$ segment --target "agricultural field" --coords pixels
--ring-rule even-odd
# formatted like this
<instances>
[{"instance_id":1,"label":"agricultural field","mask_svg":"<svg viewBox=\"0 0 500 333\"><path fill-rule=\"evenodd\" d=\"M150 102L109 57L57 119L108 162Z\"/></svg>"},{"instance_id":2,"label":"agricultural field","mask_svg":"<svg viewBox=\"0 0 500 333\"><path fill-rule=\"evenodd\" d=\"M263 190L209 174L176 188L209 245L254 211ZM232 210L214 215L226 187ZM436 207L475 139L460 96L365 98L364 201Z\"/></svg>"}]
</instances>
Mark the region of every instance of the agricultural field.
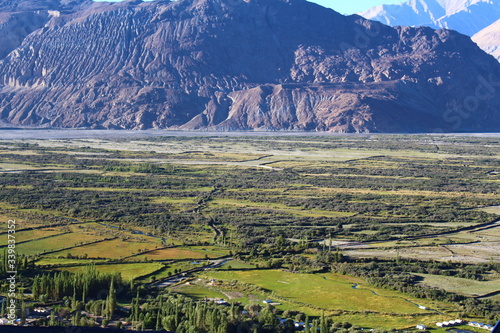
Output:
<instances>
[{"instance_id":1,"label":"agricultural field","mask_svg":"<svg viewBox=\"0 0 500 333\"><path fill-rule=\"evenodd\" d=\"M134 257L134 259L141 260L149 260L158 261L172 260L195 259L212 259L221 257L229 255L229 250L223 249L217 247L209 246L194 246L192 247L177 247L155 250Z\"/></svg>"},{"instance_id":2,"label":"agricultural field","mask_svg":"<svg viewBox=\"0 0 500 333\"><path fill-rule=\"evenodd\" d=\"M34 239L28 242L20 244L19 248L18 250L20 254L31 255L36 255L43 254L49 252L57 252L71 251L63 249L80 247L82 245L86 243L93 243L102 239L100 237L93 235L79 234L77 239L73 233L63 233L52 237L48 237L39 239Z\"/></svg>"},{"instance_id":3,"label":"agricultural field","mask_svg":"<svg viewBox=\"0 0 500 333\"><path fill-rule=\"evenodd\" d=\"M419 274L418 276L422 278L421 283L433 287L445 288L449 291L470 296L482 296L499 290L500 280L500 275L489 276L487 281L478 281L462 278L425 274Z\"/></svg>"},{"instance_id":4,"label":"agricultural field","mask_svg":"<svg viewBox=\"0 0 500 333\"><path fill-rule=\"evenodd\" d=\"M378 326L388 328L393 327L404 328L421 323L430 325L438 321L442 321L457 316L458 309L452 304L441 302L412 298L400 293L390 291L371 286L362 279L334 274L297 274L276 270L268 270L264 271L256 270L230 270L200 274L198 279L176 287L175 291L194 297L200 298L220 297L232 300L258 304L262 304L264 300L268 299L280 304L276 307L283 310L296 309L318 315L326 311L337 321L341 322L346 321L355 322L365 327L370 327L369 323L378 322ZM239 263L231 262L231 266L237 267ZM426 306L426 310L420 309L419 306Z\"/></svg>"},{"instance_id":5,"label":"agricultural field","mask_svg":"<svg viewBox=\"0 0 500 333\"><path fill-rule=\"evenodd\" d=\"M34 240L46 238L51 238L55 236L64 234L64 231L60 230L57 230L53 228L44 228L42 229L34 229L22 231L16 233L17 239L17 243L24 242L28 242ZM2 238L0 241L0 246L5 246L7 243L7 238Z\"/></svg>"},{"instance_id":6,"label":"agricultural field","mask_svg":"<svg viewBox=\"0 0 500 333\"><path fill-rule=\"evenodd\" d=\"M404 295L371 286L359 278L329 274L298 274L277 270L269 270L264 273L257 270L235 272L214 272L206 275L207 279L213 279L229 281L234 280L255 285L261 288L273 290L278 298L294 300L323 310L336 311L363 311L405 314L422 314L430 311L420 310L417 305L430 306L430 301L412 299L411 301L407 300ZM443 307L435 310L444 311ZM452 310L451 306L446 310Z\"/></svg>"},{"instance_id":7,"label":"agricultural field","mask_svg":"<svg viewBox=\"0 0 500 333\"><path fill-rule=\"evenodd\" d=\"M168 289L197 299L220 298L247 305L267 299L277 300L279 311L294 310L318 317L324 312L338 322L349 322L365 328L403 329L462 316L492 322L495 305L468 306L468 302L479 301L474 297L499 290L500 258L500 148L499 138L434 135L394 136L372 135L342 136L228 136L219 134L211 136L168 136L100 138L0 140L0 220L0 248L6 248L7 219L17 219L17 249L32 269L47 272L81 272L91 265L102 274L120 273L123 281L132 281L150 291ZM181 282L169 283L170 279L181 276ZM448 293L437 295L438 288ZM495 293L488 300L499 299Z\"/></svg>"},{"instance_id":8,"label":"agricultural field","mask_svg":"<svg viewBox=\"0 0 500 333\"><path fill-rule=\"evenodd\" d=\"M149 275L153 273L158 271L164 267L162 264L156 263L131 263L127 264L113 264L107 265L103 264L99 264L95 266L97 271L101 273L114 273L119 272L124 280L129 281L136 279L143 276ZM81 270L83 266L67 266L60 269L67 271L74 272Z\"/></svg>"}]
</instances>

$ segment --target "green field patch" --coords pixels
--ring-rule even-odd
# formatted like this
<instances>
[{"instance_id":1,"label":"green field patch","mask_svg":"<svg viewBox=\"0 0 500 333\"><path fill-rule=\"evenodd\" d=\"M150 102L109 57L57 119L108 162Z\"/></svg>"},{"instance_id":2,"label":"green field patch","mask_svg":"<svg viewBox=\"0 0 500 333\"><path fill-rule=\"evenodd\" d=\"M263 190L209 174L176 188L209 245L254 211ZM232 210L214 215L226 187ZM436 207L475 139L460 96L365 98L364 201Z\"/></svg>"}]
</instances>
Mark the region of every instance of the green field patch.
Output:
<instances>
[{"instance_id":1,"label":"green field patch","mask_svg":"<svg viewBox=\"0 0 500 333\"><path fill-rule=\"evenodd\" d=\"M152 282L152 279L157 280L155 281L161 280L175 274L180 271L185 271L194 268L201 267L201 264L194 264L188 261L184 261L180 262L175 262L166 264L162 264L162 267L158 270L149 276L146 276L142 278L135 280L140 283L148 283Z\"/></svg>"},{"instance_id":2,"label":"green field patch","mask_svg":"<svg viewBox=\"0 0 500 333\"><path fill-rule=\"evenodd\" d=\"M227 296L221 292L205 286L190 282L174 288L173 287L173 291L177 292L196 299L211 298L219 298L227 300Z\"/></svg>"},{"instance_id":3,"label":"green field patch","mask_svg":"<svg viewBox=\"0 0 500 333\"><path fill-rule=\"evenodd\" d=\"M142 243L131 241L125 241L118 239L114 239L93 244L80 246L72 249L61 251L54 254L56 256L65 256L69 255L74 256L86 256L89 258L102 258L117 259L127 257L139 253L148 249L150 250L154 249L157 245L149 243Z\"/></svg>"},{"instance_id":4,"label":"green field patch","mask_svg":"<svg viewBox=\"0 0 500 333\"><path fill-rule=\"evenodd\" d=\"M148 192L155 191L155 189L148 189L128 188L122 188L102 187L65 187L64 190L80 191L111 192Z\"/></svg>"},{"instance_id":5,"label":"green field patch","mask_svg":"<svg viewBox=\"0 0 500 333\"><path fill-rule=\"evenodd\" d=\"M215 199L210 202L210 205L230 206L235 207L249 208L266 209L274 210L279 212L288 213L296 216L317 217L347 217L355 215L357 213L331 211L311 209L305 209L297 207L290 207L282 204L270 203L255 202L243 200L227 199Z\"/></svg>"},{"instance_id":6,"label":"green field patch","mask_svg":"<svg viewBox=\"0 0 500 333\"><path fill-rule=\"evenodd\" d=\"M19 244L16 248L18 253L27 255L42 254L46 252L55 251L66 248L80 245L86 243L97 241L104 239L104 238L99 236L86 234L77 234L69 233L58 236L51 237L43 239L30 241L26 243ZM60 252L57 252L57 255L60 255ZM51 253L50 256L54 256Z\"/></svg>"},{"instance_id":7,"label":"green field patch","mask_svg":"<svg viewBox=\"0 0 500 333\"><path fill-rule=\"evenodd\" d=\"M198 198L181 197L183 198L173 197L158 197L156 198L152 198L152 202L154 203L158 203L162 204L165 203L181 205L192 205L197 203L195 202Z\"/></svg>"},{"instance_id":8,"label":"green field patch","mask_svg":"<svg viewBox=\"0 0 500 333\"><path fill-rule=\"evenodd\" d=\"M33 186L29 185L8 185L4 187L7 189L11 189L28 190L33 190L34 188Z\"/></svg>"},{"instance_id":9,"label":"green field patch","mask_svg":"<svg viewBox=\"0 0 500 333\"><path fill-rule=\"evenodd\" d=\"M38 239L55 235L63 233L61 230L57 229L49 228L44 229L37 229L21 231L16 232L15 237L16 243L35 240ZM0 245L7 245L7 237L0 237ZM23 244L18 245L23 247Z\"/></svg>"},{"instance_id":10,"label":"green field patch","mask_svg":"<svg viewBox=\"0 0 500 333\"><path fill-rule=\"evenodd\" d=\"M361 327L366 328L399 329L397 330L412 329L417 325L422 324L428 327L435 327L435 323L455 319L452 315L440 315L436 314L422 315L414 315L398 316L378 314L375 315L371 313L358 313L354 314L348 314L334 315L331 319L335 322L349 322ZM431 331L435 333L439 333L436 329ZM444 329L441 333L446 333Z\"/></svg>"},{"instance_id":11,"label":"green field patch","mask_svg":"<svg viewBox=\"0 0 500 333\"><path fill-rule=\"evenodd\" d=\"M249 264L236 260L229 260L231 261L227 261L223 266L220 267L223 269L232 269L236 270L241 269L255 269L255 265L251 264Z\"/></svg>"},{"instance_id":12,"label":"green field patch","mask_svg":"<svg viewBox=\"0 0 500 333\"><path fill-rule=\"evenodd\" d=\"M273 291L277 296L294 301L302 302L309 305L329 310L368 311L398 314L420 314L428 312L421 309L416 304L429 303L423 300L412 299L400 293L376 288L359 279L333 274L297 274L276 270L253 270L251 271L230 271L208 272L203 273L209 278L224 280L237 280L241 282L256 285L262 288ZM409 298L413 303L404 299Z\"/></svg>"},{"instance_id":13,"label":"green field patch","mask_svg":"<svg viewBox=\"0 0 500 333\"><path fill-rule=\"evenodd\" d=\"M98 272L105 273L120 273L123 279L129 281L138 277L145 275L150 274L162 268L164 265L157 263L126 263L122 264L98 265L95 265L95 267ZM86 269L86 266L76 266L72 267L63 267L58 270L64 270L72 272L80 271Z\"/></svg>"},{"instance_id":14,"label":"green field patch","mask_svg":"<svg viewBox=\"0 0 500 333\"><path fill-rule=\"evenodd\" d=\"M87 265L91 263L94 263L99 262L105 260L105 259L101 260L97 260L95 259L91 260L85 259L67 258L61 257L50 257L45 256L36 261L36 266L43 266L48 265L52 266L71 265Z\"/></svg>"},{"instance_id":15,"label":"green field patch","mask_svg":"<svg viewBox=\"0 0 500 333\"><path fill-rule=\"evenodd\" d=\"M446 276L426 274L414 274L424 279L420 282L423 284L432 287L440 288L450 292L462 294L467 296L482 295L500 290L500 279L498 277L488 281L479 281L462 278Z\"/></svg>"}]
</instances>

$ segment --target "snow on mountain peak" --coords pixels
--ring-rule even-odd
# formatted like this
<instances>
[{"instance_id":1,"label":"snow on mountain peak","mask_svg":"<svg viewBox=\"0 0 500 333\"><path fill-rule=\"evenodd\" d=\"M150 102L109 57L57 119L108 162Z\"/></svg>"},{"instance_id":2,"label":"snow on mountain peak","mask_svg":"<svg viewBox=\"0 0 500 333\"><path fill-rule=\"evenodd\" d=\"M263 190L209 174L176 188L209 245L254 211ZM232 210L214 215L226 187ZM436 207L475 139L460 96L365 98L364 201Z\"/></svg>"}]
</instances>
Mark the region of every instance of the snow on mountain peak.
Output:
<instances>
[{"instance_id":1,"label":"snow on mountain peak","mask_svg":"<svg viewBox=\"0 0 500 333\"><path fill-rule=\"evenodd\" d=\"M500 0L409 0L403 3L395 5L383 5L372 8L359 14L368 19L379 21L385 24L393 26L429 26L436 29L443 28L455 30L465 35L472 36L478 33L492 24L500 18ZM500 48L500 38L496 34L497 39L489 38L490 47L485 46L486 41L482 43L482 47L488 50L496 49Z\"/></svg>"}]
</instances>

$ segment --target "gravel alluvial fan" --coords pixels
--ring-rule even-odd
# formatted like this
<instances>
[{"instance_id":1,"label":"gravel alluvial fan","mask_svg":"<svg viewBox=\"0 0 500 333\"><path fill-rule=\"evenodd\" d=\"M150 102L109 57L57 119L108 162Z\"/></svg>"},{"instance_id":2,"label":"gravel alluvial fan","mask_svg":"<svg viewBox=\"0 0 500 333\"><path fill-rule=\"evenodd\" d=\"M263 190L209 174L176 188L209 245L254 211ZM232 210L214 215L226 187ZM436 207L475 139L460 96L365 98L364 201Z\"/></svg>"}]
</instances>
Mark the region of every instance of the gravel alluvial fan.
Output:
<instances>
[{"instance_id":1,"label":"gravel alluvial fan","mask_svg":"<svg viewBox=\"0 0 500 333\"><path fill-rule=\"evenodd\" d=\"M0 2L0 119L7 126L86 128L126 128L139 129L156 128L230 130L294 130L363 132L500 131L500 64L467 37L454 31L427 28L391 27L355 15L345 16L304 0L157 0L152 2L130 1L107 3L84 0L51 0L25 1L5 0Z\"/></svg>"}]
</instances>

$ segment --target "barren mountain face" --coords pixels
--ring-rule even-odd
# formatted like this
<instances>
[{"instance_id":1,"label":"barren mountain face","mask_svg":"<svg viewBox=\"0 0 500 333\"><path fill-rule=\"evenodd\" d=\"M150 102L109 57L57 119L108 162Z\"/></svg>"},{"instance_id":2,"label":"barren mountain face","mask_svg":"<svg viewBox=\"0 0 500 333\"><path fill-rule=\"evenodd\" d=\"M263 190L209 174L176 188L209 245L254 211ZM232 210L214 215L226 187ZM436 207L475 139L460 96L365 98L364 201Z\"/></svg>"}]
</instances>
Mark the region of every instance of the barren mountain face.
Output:
<instances>
[{"instance_id":1,"label":"barren mountain face","mask_svg":"<svg viewBox=\"0 0 500 333\"><path fill-rule=\"evenodd\" d=\"M357 132L499 131L500 126L500 64L482 51L467 37L451 31L401 27L393 28L355 16L347 17L304 0L158 0L151 2L94 3L90 1L13 1L0 1L0 36L9 42L0 42L0 120L9 125L102 128L163 128L241 130L303 130Z\"/></svg>"}]
</instances>

